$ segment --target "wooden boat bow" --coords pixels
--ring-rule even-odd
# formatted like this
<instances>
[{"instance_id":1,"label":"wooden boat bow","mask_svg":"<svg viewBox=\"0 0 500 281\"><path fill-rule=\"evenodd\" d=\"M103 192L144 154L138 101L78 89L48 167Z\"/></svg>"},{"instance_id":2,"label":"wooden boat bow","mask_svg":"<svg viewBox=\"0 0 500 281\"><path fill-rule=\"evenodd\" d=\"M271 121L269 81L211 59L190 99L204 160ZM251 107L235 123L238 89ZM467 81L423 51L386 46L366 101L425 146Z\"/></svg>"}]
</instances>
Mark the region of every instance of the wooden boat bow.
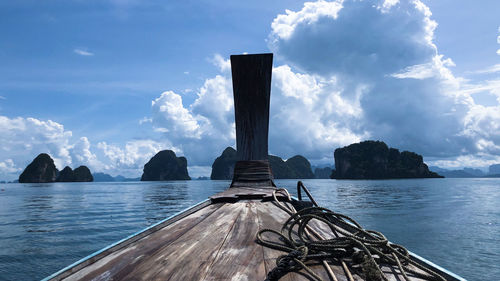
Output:
<instances>
[{"instance_id":1,"label":"wooden boat bow","mask_svg":"<svg viewBox=\"0 0 500 281\"><path fill-rule=\"evenodd\" d=\"M236 141L238 161L235 166L233 180L230 186L226 191L213 195L209 199L111 245L77 262L44 279L45 280L265 280L270 272L276 267L276 259L286 253L282 251L264 246L256 242L257 235L267 229L279 229L290 218L290 214L280 207L281 202L289 201L288 195L282 192L277 193L268 159L268 138L272 59L272 54L231 56L235 107ZM368 280L346 263L332 263L324 262L307 265L317 276L324 280ZM464 280L459 277L414 255L413 258L427 267L437 271L448 280ZM385 265L381 268L387 280L405 280L403 275L396 266ZM316 236L328 239L332 237L331 229L326 225L314 222L310 231ZM286 281L312 279L303 269L283 275L280 279ZM422 280L411 275L409 280ZM350 226L344 225L348 232Z\"/></svg>"}]
</instances>

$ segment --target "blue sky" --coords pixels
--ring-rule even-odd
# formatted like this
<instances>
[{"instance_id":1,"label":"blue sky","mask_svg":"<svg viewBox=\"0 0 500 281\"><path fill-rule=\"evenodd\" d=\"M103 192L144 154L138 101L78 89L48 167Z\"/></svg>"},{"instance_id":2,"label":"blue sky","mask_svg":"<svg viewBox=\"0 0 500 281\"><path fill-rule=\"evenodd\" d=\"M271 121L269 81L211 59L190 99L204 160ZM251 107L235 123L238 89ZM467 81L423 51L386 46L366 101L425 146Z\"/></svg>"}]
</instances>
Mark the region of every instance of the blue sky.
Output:
<instances>
[{"instance_id":1,"label":"blue sky","mask_svg":"<svg viewBox=\"0 0 500 281\"><path fill-rule=\"evenodd\" d=\"M275 52L271 109L270 152L285 158L301 153L317 164L333 162L333 149L364 139L380 139L394 147L421 153L428 164L451 168L470 167L483 168L500 161L500 26L498 1L337 1L331 2L273 1L160 1L111 0L107 1L0 1L0 139L3 144L0 153L0 179L13 180L38 153L49 152L55 159L58 167L88 165L92 170L138 177L145 162L160 149L171 149L187 157L191 176L209 175L212 161L227 145L234 145L234 138L231 83L227 60L230 54Z\"/></svg>"}]
</instances>

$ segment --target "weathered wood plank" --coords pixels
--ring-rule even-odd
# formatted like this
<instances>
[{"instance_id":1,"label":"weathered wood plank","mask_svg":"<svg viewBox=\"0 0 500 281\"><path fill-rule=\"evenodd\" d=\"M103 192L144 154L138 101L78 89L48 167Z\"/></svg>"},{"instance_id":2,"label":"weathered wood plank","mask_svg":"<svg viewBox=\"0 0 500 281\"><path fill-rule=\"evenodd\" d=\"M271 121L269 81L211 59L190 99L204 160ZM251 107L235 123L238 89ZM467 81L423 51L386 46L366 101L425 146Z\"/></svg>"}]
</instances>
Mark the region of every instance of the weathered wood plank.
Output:
<instances>
[{"instance_id":1,"label":"weathered wood plank","mask_svg":"<svg viewBox=\"0 0 500 281\"><path fill-rule=\"evenodd\" d=\"M168 245L184 234L205 219L222 206L222 204L209 205L202 209L151 234L138 240L124 248L112 253L72 274L62 280L99 280L108 276L116 280L132 271L137 264Z\"/></svg>"},{"instance_id":2,"label":"weathered wood plank","mask_svg":"<svg viewBox=\"0 0 500 281\"><path fill-rule=\"evenodd\" d=\"M104 257L74 273L63 280L149 280L153 279L170 280L230 280L234 278L241 280L263 280L269 271L275 267L276 258L286 253L261 246L255 242L257 231L266 228L279 230L289 216L272 201L249 200L231 204L215 204L207 206L130 244L126 247L110 253ZM326 225L317 221L311 221L312 229L324 237L331 237L331 232ZM404 280L398 269L393 266L384 266L383 270L389 280ZM340 264L332 263L330 267L338 281L345 281L349 280ZM309 280L308 275L302 271L294 273L289 273L280 280L286 281ZM274 189L264 189L260 190L248 189L235 189L231 191L236 196L249 192L255 194L262 192L268 194ZM319 263L310 267L325 280L331 280L324 266ZM363 280L358 271L351 269L354 281Z\"/></svg>"},{"instance_id":3,"label":"weathered wood plank","mask_svg":"<svg viewBox=\"0 0 500 281\"><path fill-rule=\"evenodd\" d=\"M259 204L257 209L259 222L259 229L270 229L279 230L281 226L286 220L289 216L285 212L278 208L273 206L271 202L263 202ZM286 253L265 247L263 247L263 252L264 260L265 264L266 274L273 269L276 265L276 258ZM288 274L283 277L279 280L286 281L294 281L303 280L296 274Z\"/></svg>"},{"instance_id":4,"label":"weathered wood plank","mask_svg":"<svg viewBox=\"0 0 500 281\"><path fill-rule=\"evenodd\" d=\"M206 219L202 221L172 243L160 251L155 253L142 262L131 272L121 280L202 280L209 270L211 265L216 257L218 252L243 208L242 204L225 204L213 213Z\"/></svg>"},{"instance_id":5,"label":"weathered wood plank","mask_svg":"<svg viewBox=\"0 0 500 281\"><path fill-rule=\"evenodd\" d=\"M266 276L263 254L261 245L255 243L255 238L259 229L259 224L257 210L259 203L251 202L237 203L245 206L236 220L232 229L229 235L226 239L208 273L204 280L264 280Z\"/></svg>"}]
</instances>

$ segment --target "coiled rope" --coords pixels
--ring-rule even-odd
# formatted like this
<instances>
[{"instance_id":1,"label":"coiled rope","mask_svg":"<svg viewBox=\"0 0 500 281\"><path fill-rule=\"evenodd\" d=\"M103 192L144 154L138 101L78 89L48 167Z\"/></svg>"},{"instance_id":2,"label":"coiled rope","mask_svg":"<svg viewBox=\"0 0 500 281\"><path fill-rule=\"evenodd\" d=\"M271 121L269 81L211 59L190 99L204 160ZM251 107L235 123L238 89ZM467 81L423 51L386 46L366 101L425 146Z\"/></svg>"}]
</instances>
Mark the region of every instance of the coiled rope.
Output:
<instances>
[{"instance_id":1,"label":"coiled rope","mask_svg":"<svg viewBox=\"0 0 500 281\"><path fill-rule=\"evenodd\" d=\"M380 232L365 229L350 217L321 207L312 207L303 209L297 212L291 204L291 197L286 189L278 189L272 192L275 204L290 215L289 219L285 222L280 231L269 229L263 229L257 233L257 241L264 246L289 253L276 258L276 267L268 273L266 281L274 281L278 280L289 272L306 271L312 280L320 281L324 280L311 270L307 264L322 262L332 280L337 280L327 261L342 264L347 276L350 281L354 280L346 264L350 264L353 269L360 269L359 275L368 281L388 280L381 268L381 264L397 266L401 274L406 281L410 281L408 274L424 280L447 281L442 276L426 267L412 260L407 250L402 246L392 243ZM330 228L332 238L326 238L313 229L310 224L313 219L325 224ZM276 198L278 193L285 195L289 202L281 202ZM274 240L265 239L263 234L269 234L278 238ZM425 273L412 269L410 265L419 269ZM352 233L344 228L355 229Z\"/></svg>"}]
</instances>

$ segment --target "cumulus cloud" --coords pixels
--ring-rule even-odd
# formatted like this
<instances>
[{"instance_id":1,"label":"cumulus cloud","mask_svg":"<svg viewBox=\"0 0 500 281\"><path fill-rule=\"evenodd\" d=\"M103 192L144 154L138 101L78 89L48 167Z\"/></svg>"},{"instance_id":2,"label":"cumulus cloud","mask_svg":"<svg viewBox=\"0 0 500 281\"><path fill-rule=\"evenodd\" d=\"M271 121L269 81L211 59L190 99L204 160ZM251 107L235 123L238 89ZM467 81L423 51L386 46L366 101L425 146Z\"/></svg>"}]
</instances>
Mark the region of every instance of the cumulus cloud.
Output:
<instances>
[{"instance_id":1,"label":"cumulus cloud","mask_svg":"<svg viewBox=\"0 0 500 281\"><path fill-rule=\"evenodd\" d=\"M341 88L334 76L327 78L314 75L295 73L288 65L273 68L273 84L271 98L270 127L270 153L287 158L298 153L304 154L313 159L320 159L325 157L334 147L359 141L366 137L366 133L354 125L363 117L359 101L364 90L361 86L358 92L352 97L346 98L341 96Z\"/></svg>"},{"instance_id":2,"label":"cumulus cloud","mask_svg":"<svg viewBox=\"0 0 500 281\"><path fill-rule=\"evenodd\" d=\"M329 1L306 2L300 11L287 10L273 20L268 40L269 47L283 64L273 68L270 122L270 152L286 158L300 152L312 160L331 159L334 148L366 139L380 139L395 147L415 151L431 159L448 159L443 164L462 163L462 159L483 159L485 164L495 160L486 156L499 152L498 124L500 124L500 98L496 105L485 106L476 103L473 94L486 93L500 97L498 81L494 80L472 82L453 74L454 61L440 53L433 39L437 25L429 8L419 0L351 1ZM198 92L198 97L191 105L183 105L181 96L167 91L153 103L153 124L175 144L179 144L189 159L194 152L194 147L204 144L210 147L205 161L199 157L191 157L196 164L208 163L227 145L234 144L232 102L230 90L229 61L217 55L212 60L222 73L206 82ZM497 66L492 66L486 72L497 73Z\"/></svg>"},{"instance_id":3,"label":"cumulus cloud","mask_svg":"<svg viewBox=\"0 0 500 281\"><path fill-rule=\"evenodd\" d=\"M222 72L230 72L231 68L230 61L229 59L225 59L219 54L215 54L213 58L210 59L211 63L218 67L218 69Z\"/></svg>"},{"instance_id":4,"label":"cumulus cloud","mask_svg":"<svg viewBox=\"0 0 500 281\"><path fill-rule=\"evenodd\" d=\"M92 171L103 169L104 165L92 151L90 142L87 137L82 137L74 142L72 132L65 129L62 124L49 120L45 121L34 118L25 118L19 117L13 118L9 118L5 116L0 116L0 141L2 144L0 151L0 159L7 159L0 162L0 177L8 179L12 179L17 178L24 168L40 153L48 153L53 159L57 168L62 170L66 165L75 168L80 165L85 165L90 167Z\"/></svg>"},{"instance_id":5,"label":"cumulus cloud","mask_svg":"<svg viewBox=\"0 0 500 281\"><path fill-rule=\"evenodd\" d=\"M162 132L170 133L175 136L191 138L200 138L201 134L200 121L195 118L190 111L183 106L181 96L171 91L168 91L161 94L161 96L153 101L152 104L154 123L156 125L156 129Z\"/></svg>"},{"instance_id":6,"label":"cumulus cloud","mask_svg":"<svg viewBox=\"0 0 500 281\"><path fill-rule=\"evenodd\" d=\"M470 94L463 92L467 85L462 78L456 77L452 74L453 61L439 53L433 39L437 23L431 18L432 12L420 0L410 1L343 1L306 3L300 12L288 12L275 18L269 38L270 48L289 64L299 70L322 77L336 77L339 90L339 98L359 104L359 111L362 116L356 122L348 121L347 127L355 132L364 132L364 136L383 140L396 147L413 150L428 156L449 157L455 155L495 151L491 143L498 143L492 133L487 133L498 120L495 107L478 108ZM359 87L363 87L363 91L359 95ZM359 100L348 97L358 96ZM485 136L482 141L478 135ZM358 129L352 129L353 123Z\"/></svg>"},{"instance_id":7,"label":"cumulus cloud","mask_svg":"<svg viewBox=\"0 0 500 281\"><path fill-rule=\"evenodd\" d=\"M320 19L325 17L328 18L336 19L338 11L342 8L342 1L329 2L323 1L319 1L317 2L308 2L304 3L304 7L300 12L295 12L288 10L285 11L286 15L278 15L272 23L271 27L273 31L273 42L280 40L287 40L291 38L299 26L304 25L309 25L311 26L317 23Z\"/></svg>"},{"instance_id":8,"label":"cumulus cloud","mask_svg":"<svg viewBox=\"0 0 500 281\"><path fill-rule=\"evenodd\" d=\"M72 161L71 162L75 169L77 166L84 165L92 167L94 171L97 170L101 170L104 168L104 164L97 158L96 154L91 151L91 145L87 137L81 137L79 140L69 147L69 150Z\"/></svg>"},{"instance_id":9,"label":"cumulus cloud","mask_svg":"<svg viewBox=\"0 0 500 281\"><path fill-rule=\"evenodd\" d=\"M166 139L170 140L174 145L180 148L188 159L189 164L198 165L211 165L211 161L227 146L234 144L235 135L234 130L234 113L231 86L231 82L229 78L225 76L217 75L216 77L206 80L203 85L197 92L197 98L190 106L184 106L181 95L171 91L167 91L163 93L156 99L152 103L152 123L155 130L164 134Z\"/></svg>"},{"instance_id":10,"label":"cumulus cloud","mask_svg":"<svg viewBox=\"0 0 500 281\"><path fill-rule=\"evenodd\" d=\"M147 139L129 141L123 145L100 142L94 147L86 136L75 139L72 132L64 128L62 124L49 120L41 120L34 118L24 118L20 117L12 118L0 115L0 141L3 145L0 149L0 179L12 180L17 178L24 168L40 153L48 153L54 160L56 167L61 170L66 166L75 168L81 165L87 165L92 172L105 172L115 175L121 174L131 177L140 176L144 165L157 152L164 149L171 149L178 153L183 153L180 149L173 146L166 140L160 142Z\"/></svg>"},{"instance_id":11,"label":"cumulus cloud","mask_svg":"<svg viewBox=\"0 0 500 281\"><path fill-rule=\"evenodd\" d=\"M8 179L12 179L17 178L20 173L39 153L48 153L54 160L56 167L60 169L67 165L73 166L80 165L87 165L93 168L99 168L101 164L90 150L90 144L87 138L83 137L75 142L72 141L72 132L65 129L62 124L49 120L45 121L34 118L25 118L19 117L13 118L9 118L5 116L0 116L0 141L2 145L0 152L0 159L7 159L0 162L0 177Z\"/></svg>"},{"instance_id":12,"label":"cumulus cloud","mask_svg":"<svg viewBox=\"0 0 500 281\"><path fill-rule=\"evenodd\" d=\"M178 148L174 147L167 141L160 142L148 139L146 140L138 140L128 141L124 146L105 143L107 142L99 142L96 147L104 154L103 161L107 164L102 167L101 171L109 173L113 175L121 174L130 177L135 177L140 175L145 164L158 152L165 149L171 149L177 154L183 153Z\"/></svg>"},{"instance_id":13,"label":"cumulus cloud","mask_svg":"<svg viewBox=\"0 0 500 281\"><path fill-rule=\"evenodd\" d=\"M0 116L0 141L2 144L1 153L1 159L12 159L15 166L20 167L24 167L37 155L42 152L50 153L58 167L71 163L70 146L70 140L73 132L65 130L63 125L50 120L45 121L34 118L24 118L20 117L14 118L9 118L4 116Z\"/></svg>"}]
</instances>

